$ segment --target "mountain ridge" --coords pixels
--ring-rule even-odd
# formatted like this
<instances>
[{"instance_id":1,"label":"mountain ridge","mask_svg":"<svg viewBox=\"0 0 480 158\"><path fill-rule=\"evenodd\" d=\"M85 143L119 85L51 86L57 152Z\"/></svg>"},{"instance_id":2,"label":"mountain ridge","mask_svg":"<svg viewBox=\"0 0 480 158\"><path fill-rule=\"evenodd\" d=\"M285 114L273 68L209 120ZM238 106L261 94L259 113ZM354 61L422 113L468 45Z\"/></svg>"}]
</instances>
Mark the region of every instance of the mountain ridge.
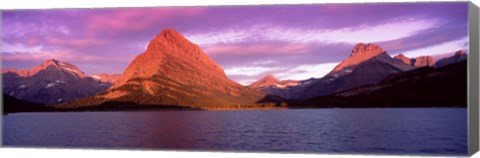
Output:
<instances>
[{"instance_id":1,"label":"mountain ridge","mask_svg":"<svg viewBox=\"0 0 480 158\"><path fill-rule=\"evenodd\" d=\"M306 99L321 96L328 95L340 91L357 87L364 85L375 83L380 81L389 75L395 73L406 71L413 69L412 67L405 64L401 62L395 60L391 57L385 52L379 54L371 57L356 65L349 66L339 71L333 71L322 78L318 79L314 81L296 95L295 99Z\"/></svg>"},{"instance_id":2,"label":"mountain ridge","mask_svg":"<svg viewBox=\"0 0 480 158\"><path fill-rule=\"evenodd\" d=\"M378 45L370 43L366 44L362 43L357 43L351 51L351 54L326 75L321 78L302 81L298 81L296 86L290 86L285 89L281 89L273 87L264 88L262 91L268 94L280 96L288 100L302 100L315 97L327 95L344 90L378 82L392 73L407 71L413 69L413 67L393 58L384 50Z\"/></svg>"},{"instance_id":3,"label":"mountain ridge","mask_svg":"<svg viewBox=\"0 0 480 158\"><path fill-rule=\"evenodd\" d=\"M41 64L29 70L21 69L2 69L3 78L11 85L4 85L4 89L9 96L27 101L48 104L52 107L65 110L86 109L96 110L101 109L183 108L190 109L239 109L247 107L267 107L286 106L285 102L305 104L311 101L326 100L330 103L338 103L337 99L356 100L360 102L366 102L360 96L367 98L366 93L371 93L384 97L376 91L380 89L386 93L394 93L389 89L385 90L385 84L395 85L392 80L404 75L409 78L410 83L416 83L410 77L423 76L415 72L424 72L428 74L435 74L436 70L444 72L444 77L455 73L442 67L455 67L456 71L462 68L457 64L467 59L465 51L458 51L452 56L435 61L432 56L422 56L414 58L409 58L402 54L392 57L378 45L370 43L359 43L354 46L349 56L343 60L325 76L317 79L313 78L301 81L289 80L279 80L270 74L247 86L243 86L229 79L222 67L212 59L197 45L191 42L178 32L173 29L165 29L153 37L145 51L134 58L122 74L96 74L89 77L73 64L52 59L47 60ZM422 77L420 82L433 86L426 82L430 80L440 83L445 82L437 78ZM398 85L409 86L402 82ZM428 88L421 91L428 92ZM348 99L351 95L355 99Z\"/></svg>"},{"instance_id":4,"label":"mountain ridge","mask_svg":"<svg viewBox=\"0 0 480 158\"><path fill-rule=\"evenodd\" d=\"M442 67L424 67L391 75L378 83L341 91L331 95L318 97L303 101L291 102L289 105L293 107L352 107L360 108L365 107L467 107L467 62L464 60L459 62ZM453 82L456 84L451 84Z\"/></svg>"},{"instance_id":5,"label":"mountain ridge","mask_svg":"<svg viewBox=\"0 0 480 158\"><path fill-rule=\"evenodd\" d=\"M375 44L370 43L366 44L362 43L357 43L354 47L349 57L337 65L332 71L333 72L339 71L342 70L347 67L352 66L353 66L380 54L385 52L381 47Z\"/></svg>"},{"instance_id":6,"label":"mountain ridge","mask_svg":"<svg viewBox=\"0 0 480 158\"><path fill-rule=\"evenodd\" d=\"M3 92L16 98L31 102L46 104L54 104L64 102L70 100L91 96L106 90L108 87L103 86L92 78L86 75L74 65L69 63L53 59L49 59L29 70L2 69L2 73L3 81L10 84L3 84Z\"/></svg>"},{"instance_id":7,"label":"mountain ridge","mask_svg":"<svg viewBox=\"0 0 480 158\"><path fill-rule=\"evenodd\" d=\"M467 60L467 55L465 51L463 50L459 50L454 53L454 55L447 57L443 58L439 60L435 63L435 66L440 67L446 66L452 64L463 61L463 60Z\"/></svg>"},{"instance_id":8,"label":"mountain ridge","mask_svg":"<svg viewBox=\"0 0 480 158\"><path fill-rule=\"evenodd\" d=\"M119 78L110 89L103 93L91 98L86 99L59 105L56 107L69 108L80 106L83 104L98 105L108 102L129 102L139 105L159 105L157 106L171 105L192 107L223 106L228 106L242 104L254 104L265 96L262 92L256 90L239 84L227 78L226 74L222 68L202 51L199 46L188 41L183 35L172 29L164 29L151 40L146 50L136 57L132 61Z\"/></svg>"}]
</instances>

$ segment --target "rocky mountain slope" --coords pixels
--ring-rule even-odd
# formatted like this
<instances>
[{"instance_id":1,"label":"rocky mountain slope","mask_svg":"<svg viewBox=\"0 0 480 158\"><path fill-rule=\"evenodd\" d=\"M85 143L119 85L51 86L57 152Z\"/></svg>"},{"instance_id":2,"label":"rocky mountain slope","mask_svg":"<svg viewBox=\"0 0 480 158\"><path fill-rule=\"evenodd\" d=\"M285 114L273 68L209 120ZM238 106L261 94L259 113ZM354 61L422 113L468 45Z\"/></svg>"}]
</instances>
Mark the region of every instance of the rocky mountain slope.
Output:
<instances>
[{"instance_id":1,"label":"rocky mountain slope","mask_svg":"<svg viewBox=\"0 0 480 158\"><path fill-rule=\"evenodd\" d=\"M431 67L435 66L436 62L436 60L431 56L421 56L414 58L409 58L402 54L397 54L399 55L394 56L394 59L401 61L406 64L409 65L419 68L417 67Z\"/></svg>"},{"instance_id":2,"label":"rocky mountain slope","mask_svg":"<svg viewBox=\"0 0 480 158\"><path fill-rule=\"evenodd\" d=\"M392 74L408 71L418 68L427 67L439 67L460 62L467 59L467 54L463 51L458 51L452 56L441 59L437 62L435 60L432 56L421 56L414 58L409 58L402 54L398 54L392 58L380 47L374 44L364 44L360 43L355 46L350 56L339 64L327 75L319 79L312 79L296 82L295 85L281 87L271 86L274 83L278 82L278 81L270 79L265 86L258 88L258 84L267 81L266 77L249 86L256 87L267 94L278 96L290 100L302 100L314 97L325 96L333 93L379 82L386 77Z\"/></svg>"},{"instance_id":3,"label":"rocky mountain slope","mask_svg":"<svg viewBox=\"0 0 480 158\"><path fill-rule=\"evenodd\" d=\"M441 59L436 62L436 66L439 67L440 67L456 63L463 61L463 60L467 60L467 54L462 50L458 50L460 51L455 52L453 56L448 57Z\"/></svg>"},{"instance_id":4,"label":"rocky mountain slope","mask_svg":"<svg viewBox=\"0 0 480 158\"><path fill-rule=\"evenodd\" d=\"M112 84L118 80L118 78L122 75L120 74L112 74L102 73L100 74L95 74L91 76L93 78L100 82L106 83L110 83Z\"/></svg>"},{"instance_id":5,"label":"rocky mountain slope","mask_svg":"<svg viewBox=\"0 0 480 158\"><path fill-rule=\"evenodd\" d=\"M460 62L467 59L467 55L464 50L460 50L458 51L457 51L451 56L446 57L441 59L437 61L431 56L421 56L414 58L409 58L402 54L397 54L399 55L394 56L394 59L401 61L408 65L411 65L417 67L440 67L455 63Z\"/></svg>"},{"instance_id":6,"label":"rocky mountain slope","mask_svg":"<svg viewBox=\"0 0 480 158\"><path fill-rule=\"evenodd\" d=\"M162 31L151 40L145 52L137 56L129 65L112 87L106 92L96 96L82 99L76 101L58 105L55 107L69 108L81 106L96 105L106 104L110 102L118 102L139 105L153 105L164 106L168 105L198 107L221 106L230 106L242 104L253 104L264 97L263 93L252 88L246 87L228 79L222 68L214 61L209 57L196 45L187 40L183 35L172 29L166 29Z\"/></svg>"},{"instance_id":7,"label":"rocky mountain slope","mask_svg":"<svg viewBox=\"0 0 480 158\"><path fill-rule=\"evenodd\" d=\"M9 95L22 100L44 104L52 104L64 102L70 100L96 95L98 93L105 91L107 87L102 86L101 84L92 78L87 76L79 69L75 66L69 63L60 61L53 59L49 59L42 63L41 65L34 67L30 70L2 69L3 85L3 92Z\"/></svg>"},{"instance_id":8,"label":"rocky mountain slope","mask_svg":"<svg viewBox=\"0 0 480 158\"><path fill-rule=\"evenodd\" d=\"M408 65L412 65L413 67L412 60L414 60L407 57L403 54L399 54L395 56L394 55L394 59L398 60Z\"/></svg>"},{"instance_id":9,"label":"rocky mountain slope","mask_svg":"<svg viewBox=\"0 0 480 158\"><path fill-rule=\"evenodd\" d=\"M435 66L435 62L436 62L434 58L431 56L421 56L417 57L411 60L413 61L411 62L413 66L418 67L430 67Z\"/></svg>"},{"instance_id":10,"label":"rocky mountain slope","mask_svg":"<svg viewBox=\"0 0 480 158\"><path fill-rule=\"evenodd\" d=\"M454 106L463 107L467 106L467 64L466 59L446 66L437 68L431 67L426 67L420 68L410 71L394 74L388 77L379 83L343 91L331 95L318 97L303 101L297 102L293 102L288 106L333 107L421 107L450 107Z\"/></svg>"},{"instance_id":11,"label":"rocky mountain slope","mask_svg":"<svg viewBox=\"0 0 480 158\"><path fill-rule=\"evenodd\" d=\"M261 79L249 85L249 87L251 87L259 90L267 94L269 94L277 96L284 98L289 98L291 93L291 87L294 87L302 84L304 82L300 82L295 80L283 80L281 81L277 79L272 75L267 75Z\"/></svg>"},{"instance_id":12,"label":"rocky mountain slope","mask_svg":"<svg viewBox=\"0 0 480 158\"><path fill-rule=\"evenodd\" d=\"M377 52L369 52L377 55L365 54L356 54L361 56L364 55L367 57L361 57L362 61L355 65L350 65L343 68L344 69L336 70L335 69L324 77L320 79L315 80L296 95L295 99L305 99L332 94L341 91L379 82L388 76L392 74L407 71L413 69L413 67L405 64L402 62L395 60L391 57L384 51L376 45L370 44L370 47L376 47ZM353 51L351 56L344 61L349 60L357 52ZM340 63L341 66L344 62Z\"/></svg>"},{"instance_id":13,"label":"rocky mountain slope","mask_svg":"<svg viewBox=\"0 0 480 158\"><path fill-rule=\"evenodd\" d=\"M3 114L13 113L18 112L30 112L47 111L51 111L55 110L53 108L49 108L42 104L21 100L11 96L4 93L3 94L3 103L2 101Z\"/></svg>"},{"instance_id":14,"label":"rocky mountain slope","mask_svg":"<svg viewBox=\"0 0 480 158\"><path fill-rule=\"evenodd\" d=\"M91 77L100 83L106 89L110 88L118 79L121 75L122 74L112 74L102 73L100 74L95 74L91 76Z\"/></svg>"},{"instance_id":15,"label":"rocky mountain slope","mask_svg":"<svg viewBox=\"0 0 480 158\"><path fill-rule=\"evenodd\" d=\"M406 64L389 56L380 46L373 44L368 44L358 43L353 49L350 56L337 65L330 73L319 79L312 79L301 81L295 86L290 86L282 90L277 90L279 89L271 86L269 90L264 90L267 94L271 94L284 97L289 100L302 100L332 94L336 92L370 84L378 83L386 77L395 73L407 71L413 69L414 67ZM283 93L276 93L280 91Z\"/></svg>"}]
</instances>

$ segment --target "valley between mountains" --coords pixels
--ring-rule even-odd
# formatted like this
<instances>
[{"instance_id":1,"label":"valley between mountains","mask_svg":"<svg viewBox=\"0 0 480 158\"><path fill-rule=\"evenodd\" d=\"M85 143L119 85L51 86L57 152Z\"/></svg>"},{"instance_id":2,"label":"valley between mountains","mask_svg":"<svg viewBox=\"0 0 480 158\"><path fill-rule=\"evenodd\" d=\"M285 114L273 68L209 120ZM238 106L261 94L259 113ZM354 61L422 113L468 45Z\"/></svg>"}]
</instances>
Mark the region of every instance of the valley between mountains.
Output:
<instances>
[{"instance_id":1,"label":"valley between mountains","mask_svg":"<svg viewBox=\"0 0 480 158\"><path fill-rule=\"evenodd\" d=\"M3 85L4 113L39 111L71 111L122 110L188 109L213 110L309 108L329 108L340 107L359 108L382 107L467 107L467 52L460 50L447 57L437 60L430 56L408 57L402 54L392 57L378 45L360 43L356 45L348 56L324 77L305 80L278 80L272 75L268 75L247 86L242 85L229 79L222 67L213 60L197 45L189 41L181 34L173 29L164 29L152 39L143 53L134 58L122 74L99 74L88 76L74 65L64 61L50 59L29 70L10 68L2 68Z\"/></svg>"}]
</instances>

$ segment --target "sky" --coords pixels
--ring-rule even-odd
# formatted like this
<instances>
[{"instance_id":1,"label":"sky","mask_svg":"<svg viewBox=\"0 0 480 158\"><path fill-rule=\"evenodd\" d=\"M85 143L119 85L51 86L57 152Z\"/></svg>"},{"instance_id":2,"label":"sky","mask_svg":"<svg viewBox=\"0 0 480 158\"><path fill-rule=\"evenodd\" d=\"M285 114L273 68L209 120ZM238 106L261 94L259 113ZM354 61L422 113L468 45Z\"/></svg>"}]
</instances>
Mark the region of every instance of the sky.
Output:
<instances>
[{"instance_id":1,"label":"sky","mask_svg":"<svg viewBox=\"0 0 480 158\"><path fill-rule=\"evenodd\" d=\"M334 66L349 56L356 43L374 43L380 46L392 56L401 53L409 57L428 55L439 57L460 50L468 50L468 2L423 3L389 3L343 4L291 5L234 6L159 7L153 8L119 8L28 10L5 10L1 12L1 41L2 67L28 69L52 58L74 64L88 75L103 73L121 73L136 56L144 52L149 41L164 28L174 28L188 39L202 48L206 54L222 66L229 78L242 84L249 84L268 74L272 74L279 79L290 79L299 80L321 77L332 70Z\"/></svg>"}]
</instances>

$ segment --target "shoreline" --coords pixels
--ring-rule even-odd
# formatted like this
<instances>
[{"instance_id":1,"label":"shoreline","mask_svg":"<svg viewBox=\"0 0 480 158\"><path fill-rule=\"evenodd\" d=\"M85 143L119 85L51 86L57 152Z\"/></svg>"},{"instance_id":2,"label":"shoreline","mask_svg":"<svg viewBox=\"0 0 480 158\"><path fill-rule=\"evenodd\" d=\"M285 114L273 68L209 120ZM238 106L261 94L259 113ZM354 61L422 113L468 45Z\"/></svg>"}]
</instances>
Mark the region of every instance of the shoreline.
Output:
<instances>
[{"instance_id":1,"label":"shoreline","mask_svg":"<svg viewBox=\"0 0 480 158\"><path fill-rule=\"evenodd\" d=\"M56 113L75 112L128 112L159 111L238 111L261 110L285 110L308 109L391 109L414 108L463 108L468 109L467 105L463 107L461 106L425 106L407 107L409 106L401 107L317 107L312 106L308 107L274 107L252 108L207 108L203 109L195 108L169 108L171 109L163 108L157 108L135 109L107 109L85 110L72 109L66 110L59 109L57 110L33 111L24 111L8 112L6 114L3 110L2 115L4 116L9 114L20 113L33 113L52 112Z\"/></svg>"}]
</instances>

